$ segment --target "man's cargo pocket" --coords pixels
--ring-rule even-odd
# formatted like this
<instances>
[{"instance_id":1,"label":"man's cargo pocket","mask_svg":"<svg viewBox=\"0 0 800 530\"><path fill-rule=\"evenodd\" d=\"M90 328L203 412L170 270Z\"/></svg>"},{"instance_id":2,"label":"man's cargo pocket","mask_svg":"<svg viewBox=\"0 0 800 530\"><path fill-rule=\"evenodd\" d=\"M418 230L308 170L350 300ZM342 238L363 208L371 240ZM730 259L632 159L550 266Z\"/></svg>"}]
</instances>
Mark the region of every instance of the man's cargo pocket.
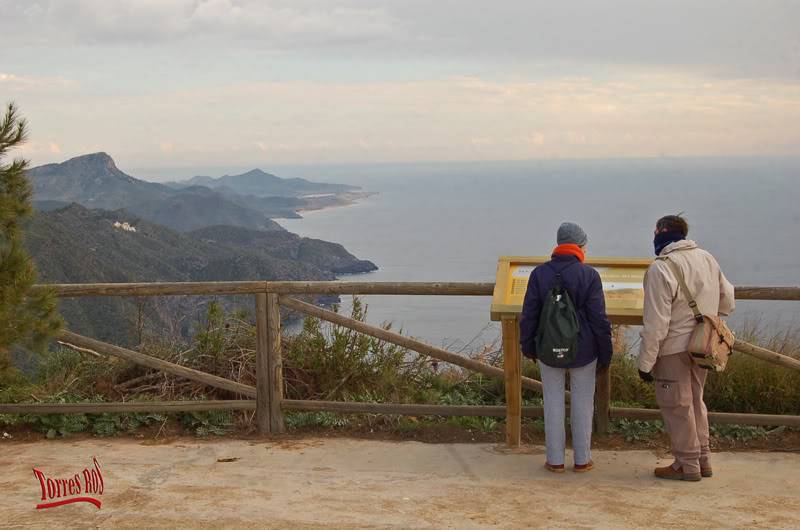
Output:
<instances>
[{"instance_id":1,"label":"man's cargo pocket","mask_svg":"<svg viewBox=\"0 0 800 530\"><path fill-rule=\"evenodd\" d=\"M683 406L688 406L692 403L691 396L691 391L690 384L686 383L680 383L676 380L662 379L655 379L655 386L656 400L660 407L669 408Z\"/></svg>"}]
</instances>

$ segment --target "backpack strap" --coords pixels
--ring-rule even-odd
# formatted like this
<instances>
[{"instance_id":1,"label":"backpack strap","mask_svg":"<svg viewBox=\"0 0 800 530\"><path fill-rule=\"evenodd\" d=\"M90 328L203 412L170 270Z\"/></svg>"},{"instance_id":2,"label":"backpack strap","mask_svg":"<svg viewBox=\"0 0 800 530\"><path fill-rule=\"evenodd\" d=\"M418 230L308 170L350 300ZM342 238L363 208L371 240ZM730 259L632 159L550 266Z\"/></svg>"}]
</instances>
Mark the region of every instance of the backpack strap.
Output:
<instances>
[{"instance_id":1,"label":"backpack strap","mask_svg":"<svg viewBox=\"0 0 800 530\"><path fill-rule=\"evenodd\" d=\"M655 259L665 261L674 273L678 281L681 290L688 301L688 304L692 311L694 318L698 323L702 322L704 318L701 312L699 311L698 306L687 284L682 270L678 264L668 258L670 256L660 256Z\"/></svg>"},{"instance_id":2,"label":"backpack strap","mask_svg":"<svg viewBox=\"0 0 800 530\"><path fill-rule=\"evenodd\" d=\"M566 270L570 268L574 265L581 262L577 261L568 265L559 271L557 271L550 260L550 262L545 263L545 265L550 267L556 274L555 275L556 284L555 285L559 290L563 291L562 273Z\"/></svg>"}]
</instances>

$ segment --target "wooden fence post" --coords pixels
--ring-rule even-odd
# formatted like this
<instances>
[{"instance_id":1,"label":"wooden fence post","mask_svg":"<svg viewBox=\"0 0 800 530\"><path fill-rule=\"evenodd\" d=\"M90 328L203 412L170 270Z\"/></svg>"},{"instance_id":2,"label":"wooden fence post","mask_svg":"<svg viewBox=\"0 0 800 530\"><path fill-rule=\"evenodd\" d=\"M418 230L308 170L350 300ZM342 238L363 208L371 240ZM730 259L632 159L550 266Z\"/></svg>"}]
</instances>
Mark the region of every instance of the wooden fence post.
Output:
<instances>
[{"instance_id":1,"label":"wooden fence post","mask_svg":"<svg viewBox=\"0 0 800 530\"><path fill-rule=\"evenodd\" d=\"M519 339L519 323L518 318L511 316L502 318L502 337L505 379L506 404L506 440L509 447L518 447L521 442L521 407L522 403L521 392L522 388L521 367L521 357Z\"/></svg>"},{"instance_id":2,"label":"wooden fence post","mask_svg":"<svg viewBox=\"0 0 800 530\"><path fill-rule=\"evenodd\" d=\"M267 324L268 346L267 352L269 379L269 419L272 433L285 433L285 426L283 412L281 406L283 395L282 349L281 340L281 319L278 293L267 293Z\"/></svg>"},{"instance_id":3,"label":"wooden fence post","mask_svg":"<svg viewBox=\"0 0 800 530\"><path fill-rule=\"evenodd\" d=\"M256 417L257 430L260 435L271 434L270 420L270 382L269 359L268 312L267 293L258 293L255 295L256 301Z\"/></svg>"},{"instance_id":4,"label":"wooden fence post","mask_svg":"<svg viewBox=\"0 0 800 530\"><path fill-rule=\"evenodd\" d=\"M605 372L597 376L596 380L595 403L595 420L594 425L596 434L605 435L609 433L610 411L611 385L611 366Z\"/></svg>"}]
</instances>

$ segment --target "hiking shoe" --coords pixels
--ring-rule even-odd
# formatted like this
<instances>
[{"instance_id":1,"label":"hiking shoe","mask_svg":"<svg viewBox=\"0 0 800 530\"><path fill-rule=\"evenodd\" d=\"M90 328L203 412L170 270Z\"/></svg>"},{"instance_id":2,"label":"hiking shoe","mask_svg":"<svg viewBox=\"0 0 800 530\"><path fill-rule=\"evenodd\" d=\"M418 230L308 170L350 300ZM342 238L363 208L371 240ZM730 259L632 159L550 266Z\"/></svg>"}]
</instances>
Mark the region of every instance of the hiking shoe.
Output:
<instances>
[{"instance_id":1,"label":"hiking shoe","mask_svg":"<svg viewBox=\"0 0 800 530\"><path fill-rule=\"evenodd\" d=\"M706 466L701 466L701 476L704 478L709 478L713 476L713 471L710 465Z\"/></svg>"},{"instance_id":2,"label":"hiking shoe","mask_svg":"<svg viewBox=\"0 0 800 530\"><path fill-rule=\"evenodd\" d=\"M701 481L701 473L684 473L681 467L676 468L671 465L654 469L654 473L657 478L672 480L695 481Z\"/></svg>"},{"instance_id":3,"label":"hiking shoe","mask_svg":"<svg viewBox=\"0 0 800 530\"><path fill-rule=\"evenodd\" d=\"M565 468L563 464L558 465L554 465L547 463L545 463L545 468L549 471L555 473L563 473L565 472Z\"/></svg>"},{"instance_id":4,"label":"hiking shoe","mask_svg":"<svg viewBox=\"0 0 800 530\"><path fill-rule=\"evenodd\" d=\"M582 465L575 464L573 470L576 473L584 473L590 471L594 468L593 460L589 460L586 464L580 464Z\"/></svg>"}]
</instances>

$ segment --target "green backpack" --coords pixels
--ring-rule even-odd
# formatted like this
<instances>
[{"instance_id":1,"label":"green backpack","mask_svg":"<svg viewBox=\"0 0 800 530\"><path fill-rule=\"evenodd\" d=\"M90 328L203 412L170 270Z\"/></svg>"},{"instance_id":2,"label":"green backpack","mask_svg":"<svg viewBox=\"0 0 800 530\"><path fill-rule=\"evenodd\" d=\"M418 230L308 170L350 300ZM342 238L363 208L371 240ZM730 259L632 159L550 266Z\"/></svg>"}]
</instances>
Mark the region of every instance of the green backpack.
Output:
<instances>
[{"instance_id":1,"label":"green backpack","mask_svg":"<svg viewBox=\"0 0 800 530\"><path fill-rule=\"evenodd\" d=\"M536 351L538 359L545 364L552 367L564 367L573 362L578 350L579 321L573 302L568 292L563 288L561 275L559 272L556 276L556 283L549 291L543 301L536 338Z\"/></svg>"}]
</instances>

